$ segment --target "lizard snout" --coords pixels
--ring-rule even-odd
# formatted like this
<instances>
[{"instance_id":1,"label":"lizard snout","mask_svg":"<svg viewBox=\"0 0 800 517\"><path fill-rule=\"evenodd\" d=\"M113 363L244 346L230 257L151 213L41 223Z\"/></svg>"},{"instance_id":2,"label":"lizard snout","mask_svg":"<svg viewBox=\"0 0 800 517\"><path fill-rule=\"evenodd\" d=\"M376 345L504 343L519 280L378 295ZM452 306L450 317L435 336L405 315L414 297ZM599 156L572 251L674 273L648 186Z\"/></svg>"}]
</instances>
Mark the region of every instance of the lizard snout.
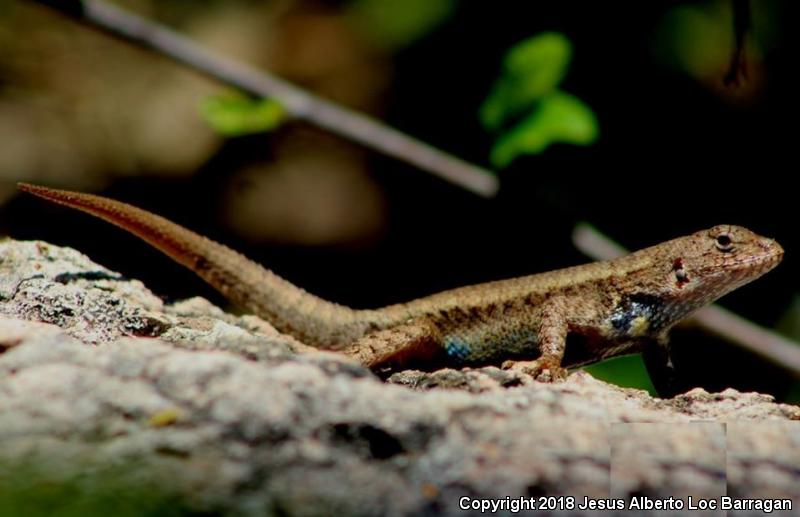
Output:
<instances>
[{"instance_id":1,"label":"lizard snout","mask_svg":"<svg viewBox=\"0 0 800 517\"><path fill-rule=\"evenodd\" d=\"M759 247L761 247L767 255L775 260L775 262L780 262L782 259L784 254L784 250L781 245L777 243L774 239L765 238L761 238L758 243Z\"/></svg>"}]
</instances>

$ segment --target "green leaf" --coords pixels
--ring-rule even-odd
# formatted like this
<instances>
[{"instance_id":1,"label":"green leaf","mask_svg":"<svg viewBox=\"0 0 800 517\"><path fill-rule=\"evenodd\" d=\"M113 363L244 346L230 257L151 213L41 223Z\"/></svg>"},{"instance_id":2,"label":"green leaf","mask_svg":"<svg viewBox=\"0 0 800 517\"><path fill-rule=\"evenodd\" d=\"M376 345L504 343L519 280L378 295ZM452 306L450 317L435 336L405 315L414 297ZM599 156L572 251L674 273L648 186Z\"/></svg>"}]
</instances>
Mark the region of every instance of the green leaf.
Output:
<instances>
[{"instance_id":1,"label":"green leaf","mask_svg":"<svg viewBox=\"0 0 800 517\"><path fill-rule=\"evenodd\" d=\"M252 99L237 93L229 93L210 97L205 100L201 107L201 112L204 118L216 131L225 136L231 137L274 130L286 120L287 115L283 107L277 102L271 99Z\"/></svg>"},{"instance_id":2,"label":"green leaf","mask_svg":"<svg viewBox=\"0 0 800 517\"><path fill-rule=\"evenodd\" d=\"M513 77L524 79L528 94L538 97L545 95L557 87L563 79L566 74L571 58L572 49L569 39L561 33L553 32L545 32L525 40L515 45L508 51L504 60L505 73Z\"/></svg>"},{"instance_id":3,"label":"green leaf","mask_svg":"<svg viewBox=\"0 0 800 517\"><path fill-rule=\"evenodd\" d=\"M597 120L592 110L578 98L560 91L555 91L541 100L534 111L498 139L491 152L491 160L494 165L501 168L507 166L518 156L524 154L539 154L553 143L567 143L579 145L589 145L597 139L599 132Z\"/></svg>"},{"instance_id":4,"label":"green leaf","mask_svg":"<svg viewBox=\"0 0 800 517\"><path fill-rule=\"evenodd\" d=\"M800 340L800 294L794 295L794 297L790 305L781 317L776 328L783 334L795 340Z\"/></svg>"},{"instance_id":5,"label":"green leaf","mask_svg":"<svg viewBox=\"0 0 800 517\"><path fill-rule=\"evenodd\" d=\"M662 21L656 34L657 47L664 58L674 66L684 70L695 78L721 77L729 65L733 46L732 18L729 6L718 2L698 5L683 5L668 12Z\"/></svg>"},{"instance_id":6,"label":"green leaf","mask_svg":"<svg viewBox=\"0 0 800 517\"><path fill-rule=\"evenodd\" d=\"M527 39L515 45L505 54L502 75L494 84L489 95L481 107L480 114L482 122L487 129L496 130L510 118L515 116L535 102L554 91L566 75L571 59L572 50L570 41L561 33L547 32Z\"/></svg>"},{"instance_id":7,"label":"green leaf","mask_svg":"<svg viewBox=\"0 0 800 517\"><path fill-rule=\"evenodd\" d=\"M647 390L652 396L657 396L657 392L654 387L648 374L641 355L626 356L618 357L582 368L590 373L593 377L624 387L628 387Z\"/></svg>"},{"instance_id":8,"label":"green leaf","mask_svg":"<svg viewBox=\"0 0 800 517\"><path fill-rule=\"evenodd\" d=\"M454 11L457 4L457 0L353 0L350 5L349 14L362 31L371 37L373 41L384 47L393 48L404 47L423 37L448 18Z\"/></svg>"}]
</instances>

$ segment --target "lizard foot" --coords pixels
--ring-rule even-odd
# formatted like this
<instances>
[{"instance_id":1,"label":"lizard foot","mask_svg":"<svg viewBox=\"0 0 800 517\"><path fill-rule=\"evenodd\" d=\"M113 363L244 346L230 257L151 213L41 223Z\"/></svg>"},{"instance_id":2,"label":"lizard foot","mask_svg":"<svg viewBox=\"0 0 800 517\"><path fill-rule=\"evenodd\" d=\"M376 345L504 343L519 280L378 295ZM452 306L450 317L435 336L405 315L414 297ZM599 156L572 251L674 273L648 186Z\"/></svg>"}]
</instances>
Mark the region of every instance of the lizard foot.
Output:
<instances>
[{"instance_id":1,"label":"lizard foot","mask_svg":"<svg viewBox=\"0 0 800 517\"><path fill-rule=\"evenodd\" d=\"M541 359L530 361L506 361L502 364L502 368L508 370L526 374L532 376L535 380L543 382L551 382L564 381L567 376L567 370L560 366L549 361Z\"/></svg>"}]
</instances>

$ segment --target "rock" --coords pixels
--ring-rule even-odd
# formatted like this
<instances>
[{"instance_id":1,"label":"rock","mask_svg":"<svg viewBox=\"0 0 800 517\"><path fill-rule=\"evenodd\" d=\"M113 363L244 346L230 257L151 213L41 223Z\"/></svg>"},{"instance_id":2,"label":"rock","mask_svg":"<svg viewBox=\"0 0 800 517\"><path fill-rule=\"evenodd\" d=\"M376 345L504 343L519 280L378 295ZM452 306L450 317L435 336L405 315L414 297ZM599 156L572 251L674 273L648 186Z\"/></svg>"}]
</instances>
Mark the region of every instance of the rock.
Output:
<instances>
[{"instance_id":1,"label":"rock","mask_svg":"<svg viewBox=\"0 0 800 517\"><path fill-rule=\"evenodd\" d=\"M192 349L224 349L252 358L287 357L306 347L291 337L279 333L269 324L251 316L239 317L227 315L203 299L193 299L168 307L140 282L126 278L92 262L85 256L68 248L61 248L42 242L18 242L7 240L0 243L0 316L50 323L62 328L69 335L85 343L103 345L123 337L157 337L181 347Z\"/></svg>"},{"instance_id":2,"label":"rock","mask_svg":"<svg viewBox=\"0 0 800 517\"><path fill-rule=\"evenodd\" d=\"M480 504L480 498L498 498L508 504L552 494L599 498L664 497L691 494L700 497L769 493L769 497L799 496L800 410L765 395L728 390L714 395L697 389L670 400L653 399L646 392L612 386L579 371L560 384L544 384L495 368L397 372L386 382L336 354L314 352L254 316L231 316L199 298L168 306L139 283L100 267L75 251L46 244L6 240L0 244L0 508L16 493L43 499L31 486L64 487L64 497L122 497L137 509L175 507L188 510L245 514L344 515L460 514L459 504Z\"/></svg>"}]
</instances>

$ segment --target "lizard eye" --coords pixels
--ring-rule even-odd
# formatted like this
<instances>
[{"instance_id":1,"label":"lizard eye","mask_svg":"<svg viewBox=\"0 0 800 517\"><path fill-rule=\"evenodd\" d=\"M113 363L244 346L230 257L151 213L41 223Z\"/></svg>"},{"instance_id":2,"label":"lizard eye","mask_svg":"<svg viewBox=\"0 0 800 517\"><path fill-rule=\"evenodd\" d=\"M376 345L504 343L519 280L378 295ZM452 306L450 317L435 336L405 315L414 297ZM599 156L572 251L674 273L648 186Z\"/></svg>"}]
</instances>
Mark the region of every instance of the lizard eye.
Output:
<instances>
[{"instance_id":1,"label":"lizard eye","mask_svg":"<svg viewBox=\"0 0 800 517\"><path fill-rule=\"evenodd\" d=\"M734 247L732 239L729 233L722 233L716 237L715 242L716 246L719 250L724 252L728 252L732 251Z\"/></svg>"}]
</instances>

